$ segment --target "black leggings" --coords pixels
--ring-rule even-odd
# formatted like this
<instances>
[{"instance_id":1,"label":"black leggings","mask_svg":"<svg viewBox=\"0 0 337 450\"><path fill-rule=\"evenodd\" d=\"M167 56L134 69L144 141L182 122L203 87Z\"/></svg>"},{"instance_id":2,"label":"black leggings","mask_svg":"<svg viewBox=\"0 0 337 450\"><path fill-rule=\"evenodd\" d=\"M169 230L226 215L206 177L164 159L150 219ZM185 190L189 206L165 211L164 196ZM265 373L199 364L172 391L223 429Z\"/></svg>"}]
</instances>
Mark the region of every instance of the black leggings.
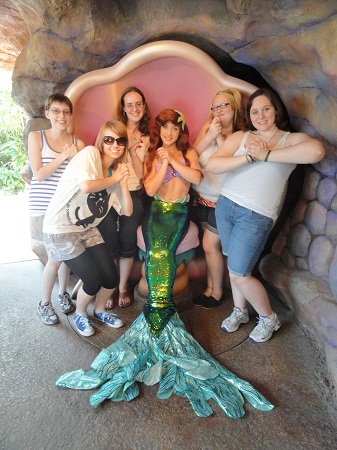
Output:
<instances>
[{"instance_id":1,"label":"black leggings","mask_svg":"<svg viewBox=\"0 0 337 450\"><path fill-rule=\"evenodd\" d=\"M118 273L114 261L103 243L88 248L80 255L72 259L64 261L71 271L81 279L83 283L83 289L86 294L92 296L96 295L102 287L108 289L112 289L116 287L118 279Z\"/></svg>"}]
</instances>

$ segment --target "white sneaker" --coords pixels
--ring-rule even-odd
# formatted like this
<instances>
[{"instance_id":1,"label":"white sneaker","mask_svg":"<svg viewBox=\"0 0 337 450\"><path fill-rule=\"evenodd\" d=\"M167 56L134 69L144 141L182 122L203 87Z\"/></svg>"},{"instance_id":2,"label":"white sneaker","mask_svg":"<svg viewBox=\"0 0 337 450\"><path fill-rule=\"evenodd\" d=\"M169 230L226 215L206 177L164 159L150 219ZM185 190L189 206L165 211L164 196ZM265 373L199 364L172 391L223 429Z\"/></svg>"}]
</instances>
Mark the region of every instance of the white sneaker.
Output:
<instances>
[{"instance_id":1,"label":"white sneaker","mask_svg":"<svg viewBox=\"0 0 337 450\"><path fill-rule=\"evenodd\" d=\"M69 295L67 292L63 292L65 293L59 295L58 298L60 306L62 313L67 314L71 313L71 312L75 311L76 308L74 304L73 304Z\"/></svg>"},{"instance_id":2,"label":"white sneaker","mask_svg":"<svg viewBox=\"0 0 337 450\"><path fill-rule=\"evenodd\" d=\"M224 331L231 332L236 332L240 325L248 322L249 320L248 310L243 311L242 312L240 308L236 307L235 306L230 316L223 321L221 327Z\"/></svg>"},{"instance_id":3,"label":"white sneaker","mask_svg":"<svg viewBox=\"0 0 337 450\"><path fill-rule=\"evenodd\" d=\"M259 316L259 321L257 325L249 335L250 339L256 342L264 342L268 341L271 337L274 331L278 330L280 328L281 324L275 312L273 311L271 319L270 317Z\"/></svg>"},{"instance_id":4,"label":"white sneaker","mask_svg":"<svg viewBox=\"0 0 337 450\"><path fill-rule=\"evenodd\" d=\"M50 303L42 304L42 302L40 301L37 308L37 312L43 323L49 325L53 325L59 323L59 318L54 309L53 305Z\"/></svg>"}]
</instances>

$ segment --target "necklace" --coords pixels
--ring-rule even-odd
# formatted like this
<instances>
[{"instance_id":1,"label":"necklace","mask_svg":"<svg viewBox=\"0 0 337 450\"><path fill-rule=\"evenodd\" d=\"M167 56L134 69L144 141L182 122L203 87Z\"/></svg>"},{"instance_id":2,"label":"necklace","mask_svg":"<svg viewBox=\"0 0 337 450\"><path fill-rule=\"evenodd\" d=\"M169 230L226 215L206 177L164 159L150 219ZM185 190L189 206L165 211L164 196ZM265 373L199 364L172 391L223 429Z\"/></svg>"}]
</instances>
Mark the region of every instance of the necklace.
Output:
<instances>
[{"instance_id":1,"label":"necklace","mask_svg":"<svg viewBox=\"0 0 337 450\"><path fill-rule=\"evenodd\" d=\"M275 134L276 133L278 129L276 125L275 127L275 130L274 131L268 139L269 140L265 141L267 145L269 142ZM259 130L257 133L258 137L260 134Z\"/></svg>"}]
</instances>

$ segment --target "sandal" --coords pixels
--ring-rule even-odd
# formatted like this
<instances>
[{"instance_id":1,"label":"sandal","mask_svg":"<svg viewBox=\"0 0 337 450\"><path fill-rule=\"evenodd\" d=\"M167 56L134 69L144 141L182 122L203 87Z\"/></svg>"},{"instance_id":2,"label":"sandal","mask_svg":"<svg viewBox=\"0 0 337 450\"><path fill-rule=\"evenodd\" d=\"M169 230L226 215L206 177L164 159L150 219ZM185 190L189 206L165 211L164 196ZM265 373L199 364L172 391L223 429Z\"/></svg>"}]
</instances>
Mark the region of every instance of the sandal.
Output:
<instances>
[{"instance_id":1,"label":"sandal","mask_svg":"<svg viewBox=\"0 0 337 450\"><path fill-rule=\"evenodd\" d=\"M120 308L124 308L130 306L131 302L130 298L129 297L127 292L124 292L119 294L118 305Z\"/></svg>"}]
</instances>

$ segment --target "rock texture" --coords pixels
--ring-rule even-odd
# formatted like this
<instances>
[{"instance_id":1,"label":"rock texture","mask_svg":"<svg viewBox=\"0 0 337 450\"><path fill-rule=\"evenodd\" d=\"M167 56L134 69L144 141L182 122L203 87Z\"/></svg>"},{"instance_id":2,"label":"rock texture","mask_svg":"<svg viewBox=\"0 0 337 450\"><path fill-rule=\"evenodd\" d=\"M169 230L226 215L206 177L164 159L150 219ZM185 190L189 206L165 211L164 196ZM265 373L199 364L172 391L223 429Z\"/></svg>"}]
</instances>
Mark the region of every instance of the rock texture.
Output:
<instances>
[{"instance_id":1,"label":"rock texture","mask_svg":"<svg viewBox=\"0 0 337 450\"><path fill-rule=\"evenodd\" d=\"M335 0L320 2L315 0L283 1L246 0L236 1L207 0L203 2L166 0L109 1L105 0L24 0L4 0L0 6L3 19L0 26L1 40L0 66L8 69L18 54L13 72L13 97L32 118L28 129L38 129L46 94L56 91L64 92L68 85L78 76L92 70L112 65L131 50L147 42L170 38L191 43L210 54L227 73L247 80L258 86L269 85L278 92L286 105L292 126L322 140L326 150L326 158L314 167L307 167L303 191L292 214L288 217L273 246L272 253L262 261L261 270L266 280L278 290L280 294L309 328L315 331L326 353L329 367L337 387L337 372L331 368L337 359L336 327L337 319L337 135L335 131L337 120L337 60L335 55L337 38L337 5Z\"/></svg>"},{"instance_id":2,"label":"rock texture","mask_svg":"<svg viewBox=\"0 0 337 450\"><path fill-rule=\"evenodd\" d=\"M12 71L18 56L22 50L25 44L29 40L30 32L25 22L25 17L21 15L15 5L10 0L2 0L0 6L0 15L1 19L0 24L0 69L8 71Z\"/></svg>"}]
</instances>

